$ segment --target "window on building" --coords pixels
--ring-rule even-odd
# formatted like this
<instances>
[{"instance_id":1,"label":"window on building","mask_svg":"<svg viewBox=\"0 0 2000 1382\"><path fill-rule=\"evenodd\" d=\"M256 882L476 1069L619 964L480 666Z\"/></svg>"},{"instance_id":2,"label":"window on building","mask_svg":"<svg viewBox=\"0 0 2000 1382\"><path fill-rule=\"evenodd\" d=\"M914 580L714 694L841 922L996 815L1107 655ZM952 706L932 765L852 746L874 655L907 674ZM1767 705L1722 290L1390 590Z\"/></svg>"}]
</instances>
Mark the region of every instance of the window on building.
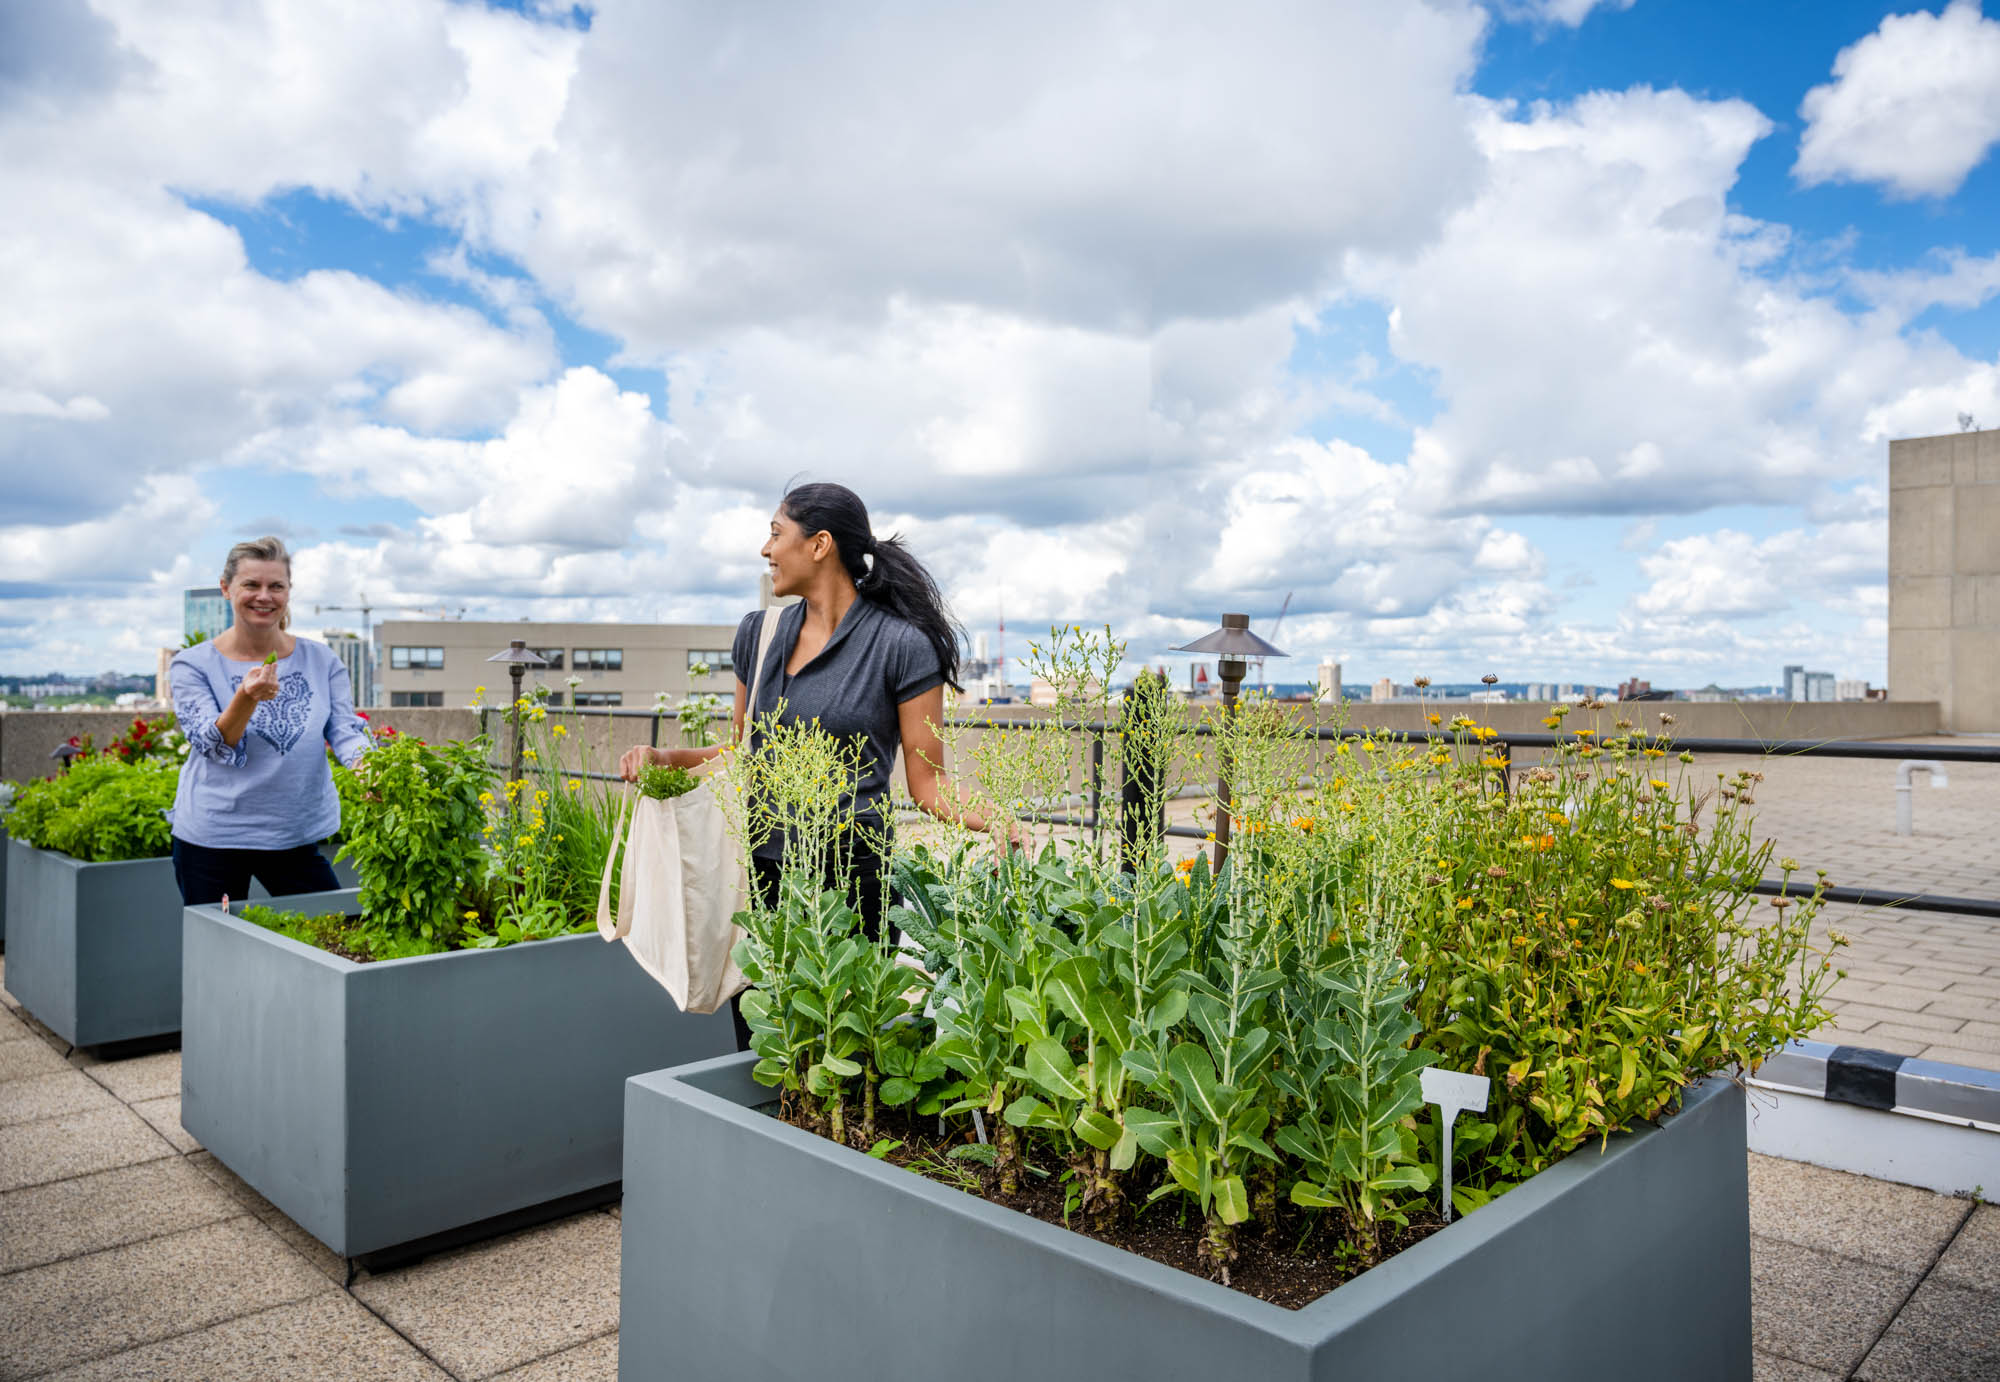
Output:
<instances>
[{"instance_id":1,"label":"window on building","mask_svg":"<svg viewBox=\"0 0 2000 1382\"><path fill-rule=\"evenodd\" d=\"M550 692L545 699L546 706L551 707L561 707L564 702L564 692Z\"/></svg>"},{"instance_id":2,"label":"window on building","mask_svg":"<svg viewBox=\"0 0 2000 1382\"><path fill-rule=\"evenodd\" d=\"M574 666L577 670L610 671L622 670L623 649L596 649L578 648L574 650Z\"/></svg>"},{"instance_id":3,"label":"window on building","mask_svg":"<svg viewBox=\"0 0 2000 1382\"><path fill-rule=\"evenodd\" d=\"M734 672L732 650L700 650L690 649L687 653L687 665L691 674L698 664L705 664L713 676Z\"/></svg>"},{"instance_id":4,"label":"window on building","mask_svg":"<svg viewBox=\"0 0 2000 1382\"><path fill-rule=\"evenodd\" d=\"M536 648L531 650L546 660L548 670L563 670L565 665L565 651L562 647L555 648Z\"/></svg>"},{"instance_id":5,"label":"window on building","mask_svg":"<svg viewBox=\"0 0 2000 1382\"><path fill-rule=\"evenodd\" d=\"M441 708L444 703L442 691L390 691L390 708Z\"/></svg>"},{"instance_id":6,"label":"window on building","mask_svg":"<svg viewBox=\"0 0 2000 1382\"><path fill-rule=\"evenodd\" d=\"M622 707L622 692L593 692L577 691L574 697L574 705L579 708L598 707Z\"/></svg>"},{"instance_id":7,"label":"window on building","mask_svg":"<svg viewBox=\"0 0 2000 1382\"><path fill-rule=\"evenodd\" d=\"M395 670L430 669L442 669L444 665L444 650L440 647L392 646L390 650L390 667Z\"/></svg>"}]
</instances>

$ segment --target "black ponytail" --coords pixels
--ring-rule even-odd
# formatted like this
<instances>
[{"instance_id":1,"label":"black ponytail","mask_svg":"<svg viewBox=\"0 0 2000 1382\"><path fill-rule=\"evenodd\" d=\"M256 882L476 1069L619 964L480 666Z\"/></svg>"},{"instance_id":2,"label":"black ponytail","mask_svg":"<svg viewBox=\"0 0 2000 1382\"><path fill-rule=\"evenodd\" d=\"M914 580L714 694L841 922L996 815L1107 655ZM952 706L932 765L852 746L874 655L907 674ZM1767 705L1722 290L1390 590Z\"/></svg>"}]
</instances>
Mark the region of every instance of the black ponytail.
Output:
<instances>
[{"instance_id":1,"label":"black ponytail","mask_svg":"<svg viewBox=\"0 0 2000 1382\"><path fill-rule=\"evenodd\" d=\"M822 482L796 485L785 492L781 509L809 535L825 530L832 537L844 569L853 580L859 593L921 630L936 651L946 683L963 692L959 679L961 629L949 612L936 582L899 536L874 538L866 508L857 494L842 485Z\"/></svg>"}]
</instances>

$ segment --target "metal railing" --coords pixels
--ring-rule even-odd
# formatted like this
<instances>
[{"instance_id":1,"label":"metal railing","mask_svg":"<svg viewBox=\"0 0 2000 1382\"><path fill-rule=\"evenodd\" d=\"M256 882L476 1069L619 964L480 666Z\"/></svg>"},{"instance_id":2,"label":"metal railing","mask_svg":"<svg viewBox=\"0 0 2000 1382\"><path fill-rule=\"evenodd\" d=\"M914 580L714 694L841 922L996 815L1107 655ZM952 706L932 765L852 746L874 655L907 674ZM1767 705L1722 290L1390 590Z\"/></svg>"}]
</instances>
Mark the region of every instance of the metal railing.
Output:
<instances>
[{"instance_id":1,"label":"metal railing","mask_svg":"<svg viewBox=\"0 0 2000 1382\"><path fill-rule=\"evenodd\" d=\"M2000 746L1897 743L1893 741L1756 740L1711 737L1679 738L1636 731L1618 731L1646 737L1679 752L1753 758L1837 758L1867 760L1909 760L2000 765ZM1823 901L1857 906L1946 913L2000 919L2000 899L1943 896L1915 888L1829 886L1820 891ZM1116 721L1091 721L1064 726L1065 731L1092 735L1088 789L1071 795L1088 808L1082 814L1042 810L1027 813L1027 820L1101 833L1110 824L1104 817L1105 741L1121 731ZM1512 751L1595 744L1598 737L1556 732L1491 731L1480 745L1508 765L1497 773L1502 791L1511 790ZM1423 744L1453 740L1447 729L1387 730L1342 726L1314 726L1309 737L1321 742L1362 741ZM550 716L648 719L650 747L659 747L662 724L673 712L621 707L551 707ZM1795 880L1764 879L1752 891L1763 896L1797 896L1810 891ZM946 718L947 729L991 729L1010 722L956 714ZM1162 824L1158 828L1167 837L1207 840L1211 833L1196 827ZM480 732L485 733L488 713L500 713L493 707L480 708ZM589 772L592 780L618 781L616 773ZM1213 735L1211 725L1189 726L1195 736ZM1174 795L1208 797L1206 788ZM725 712L713 718L728 721Z\"/></svg>"}]
</instances>

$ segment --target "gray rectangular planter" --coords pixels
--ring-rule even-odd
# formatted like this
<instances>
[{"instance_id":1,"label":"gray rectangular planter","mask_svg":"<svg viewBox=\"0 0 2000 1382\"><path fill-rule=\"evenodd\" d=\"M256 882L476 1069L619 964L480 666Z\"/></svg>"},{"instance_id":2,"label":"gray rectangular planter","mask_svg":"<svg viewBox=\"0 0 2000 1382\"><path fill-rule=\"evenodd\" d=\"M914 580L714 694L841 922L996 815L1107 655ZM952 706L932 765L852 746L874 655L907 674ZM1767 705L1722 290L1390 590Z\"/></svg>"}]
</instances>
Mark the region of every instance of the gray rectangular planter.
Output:
<instances>
[{"instance_id":1,"label":"gray rectangular planter","mask_svg":"<svg viewBox=\"0 0 2000 1382\"><path fill-rule=\"evenodd\" d=\"M7 843L5 910L10 941L5 986L31 1014L73 1046L85 1047L173 1034L182 1027L182 903L170 857L94 864L10 839ZM268 900L262 885L252 884L251 899ZM352 877L347 864L335 864L338 876Z\"/></svg>"},{"instance_id":2,"label":"gray rectangular planter","mask_svg":"<svg viewBox=\"0 0 2000 1382\"><path fill-rule=\"evenodd\" d=\"M962 1193L793 1128L757 1111L771 1093L749 1080L750 1055L637 1077L627 1085L620 1352L620 1378L867 1379L935 1376L1056 1382L1139 1377L1297 1379L1443 1378L1743 1382L1751 1378L1750 1271L1743 1091L1718 1080L1689 1093L1685 1110L1668 1122L1582 1149L1531 1181L1300 1310L1290 1311Z\"/></svg>"},{"instance_id":3,"label":"gray rectangular planter","mask_svg":"<svg viewBox=\"0 0 2000 1382\"><path fill-rule=\"evenodd\" d=\"M332 1250L346 1258L372 1255L619 1182L624 1082L636 1072L714 1057L735 1047L729 1014L684 1015L623 947L589 934L499 948L356 964L205 906L185 909L182 1124L217 1158ZM328 913L353 909L355 892L286 899L290 908Z\"/></svg>"}]
</instances>

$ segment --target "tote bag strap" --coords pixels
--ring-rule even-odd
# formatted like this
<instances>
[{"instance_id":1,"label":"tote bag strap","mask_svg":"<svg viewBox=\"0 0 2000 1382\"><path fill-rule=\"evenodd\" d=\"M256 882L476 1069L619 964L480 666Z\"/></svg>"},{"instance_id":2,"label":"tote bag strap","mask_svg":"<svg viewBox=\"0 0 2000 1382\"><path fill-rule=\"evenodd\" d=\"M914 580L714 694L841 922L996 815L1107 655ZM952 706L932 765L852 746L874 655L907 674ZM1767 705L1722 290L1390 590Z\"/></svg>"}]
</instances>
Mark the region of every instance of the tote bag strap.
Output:
<instances>
[{"instance_id":1,"label":"tote bag strap","mask_svg":"<svg viewBox=\"0 0 2000 1382\"><path fill-rule=\"evenodd\" d=\"M620 905L615 916L611 904L611 891L622 845L629 856L629 843L627 839L634 788L628 783L620 795L614 816L609 845L601 879L597 918L599 933L608 941L615 941L625 935L630 926L630 908L625 892L621 887Z\"/></svg>"},{"instance_id":2,"label":"tote bag strap","mask_svg":"<svg viewBox=\"0 0 2000 1382\"><path fill-rule=\"evenodd\" d=\"M770 606L763 611L756 660L745 709L744 728L745 734L742 747L747 748L750 727L754 722L757 712L757 704L769 651L774 643L781 609L777 606Z\"/></svg>"}]
</instances>

